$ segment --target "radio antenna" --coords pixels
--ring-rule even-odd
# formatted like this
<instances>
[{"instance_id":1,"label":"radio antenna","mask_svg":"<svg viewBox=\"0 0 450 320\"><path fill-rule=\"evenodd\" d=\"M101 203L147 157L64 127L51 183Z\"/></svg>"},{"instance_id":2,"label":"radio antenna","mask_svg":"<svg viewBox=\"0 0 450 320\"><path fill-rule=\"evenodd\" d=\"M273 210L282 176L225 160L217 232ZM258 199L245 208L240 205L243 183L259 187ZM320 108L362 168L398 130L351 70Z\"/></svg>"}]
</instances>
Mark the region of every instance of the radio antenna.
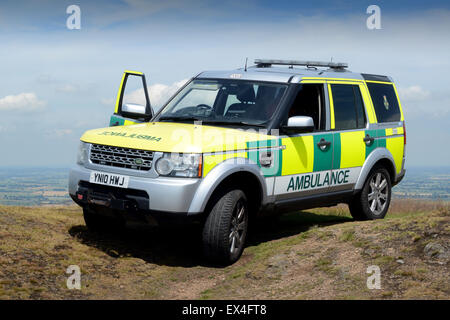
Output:
<instances>
[{"instance_id":1,"label":"radio antenna","mask_svg":"<svg viewBox=\"0 0 450 320\"><path fill-rule=\"evenodd\" d=\"M247 68L248 56L245 61L245 64L244 71L247 72Z\"/></svg>"}]
</instances>

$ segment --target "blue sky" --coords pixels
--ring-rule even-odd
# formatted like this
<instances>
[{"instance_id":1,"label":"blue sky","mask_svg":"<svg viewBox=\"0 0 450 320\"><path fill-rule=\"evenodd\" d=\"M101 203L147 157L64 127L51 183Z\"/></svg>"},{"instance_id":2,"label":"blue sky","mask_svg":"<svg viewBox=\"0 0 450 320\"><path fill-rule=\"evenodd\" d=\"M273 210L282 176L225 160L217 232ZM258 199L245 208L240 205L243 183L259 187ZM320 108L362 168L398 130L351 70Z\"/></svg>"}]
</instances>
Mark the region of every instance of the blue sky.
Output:
<instances>
[{"instance_id":1,"label":"blue sky","mask_svg":"<svg viewBox=\"0 0 450 320\"><path fill-rule=\"evenodd\" d=\"M245 59L266 58L322 60L346 61L352 71L392 75L399 88L407 119L408 149L408 165L448 165L450 148L444 147L450 139L448 125L450 118L450 93L448 87L448 75L450 71L450 3L446 1L318 1L303 3L295 1L150 1L131 0L123 1L0 1L0 68L2 75L0 90L0 142L1 149L0 166L20 165L33 166L69 166L74 163L78 140L84 130L106 126L113 109L113 102L123 69L141 70L146 73L151 90L153 104L159 104L176 87L176 83L204 70L237 68L243 65ZM81 30L67 30L66 25L66 7L75 3L81 7ZM381 7L381 30L369 30L366 26L366 9L372 3Z\"/></svg>"}]
</instances>

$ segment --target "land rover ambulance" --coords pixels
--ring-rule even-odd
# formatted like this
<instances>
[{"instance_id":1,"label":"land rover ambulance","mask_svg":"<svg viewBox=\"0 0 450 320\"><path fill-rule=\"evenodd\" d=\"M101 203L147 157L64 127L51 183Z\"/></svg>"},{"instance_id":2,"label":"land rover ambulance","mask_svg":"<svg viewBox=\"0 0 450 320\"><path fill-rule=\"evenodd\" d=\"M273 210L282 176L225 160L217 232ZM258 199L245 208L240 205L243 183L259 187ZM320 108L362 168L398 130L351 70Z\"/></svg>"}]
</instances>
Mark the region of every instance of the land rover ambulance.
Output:
<instances>
[{"instance_id":1,"label":"land rover ambulance","mask_svg":"<svg viewBox=\"0 0 450 320\"><path fill-rule=\"evenodd\" d=\"M203 251L209 259L222 263L232 263L239 258L244 248L248 227L255 218L264 214L290 212L309 208L347 203L354 219L365 220L384 218L388 210L393 186L400 182L405 174L405 155L406 135L404 118L395 85L389 76L349 72L345 63L305 61L255 60L255 65L236 70L203 72L191 79L155 114L152 110L144 74L132 71L124 72L110 127L87 131L81 138L76 166L70 171L69 190L72 199L83 208L85 221L89 229L100 230L124 225L127 221L135 220L153 224L199 222L202 227ZM131 91L127 89L133 82L139 85Z\"/></svg>"}]
</instances>

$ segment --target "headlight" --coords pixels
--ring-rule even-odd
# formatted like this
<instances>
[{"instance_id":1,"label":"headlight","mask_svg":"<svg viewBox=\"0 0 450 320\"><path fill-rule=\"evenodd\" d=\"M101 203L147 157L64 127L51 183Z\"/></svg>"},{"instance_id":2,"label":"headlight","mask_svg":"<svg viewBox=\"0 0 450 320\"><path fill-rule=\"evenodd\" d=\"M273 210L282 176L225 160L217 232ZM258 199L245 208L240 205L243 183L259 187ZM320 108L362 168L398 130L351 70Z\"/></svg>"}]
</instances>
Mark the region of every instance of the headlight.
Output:
<instances>
[{"instance_id":1,"label":"headlight","mask_svg":"<svg viewBox=\"0 0 450 320\"><path fill-rule=\"evenodd\" d=\"M82 141L80 141L77 157L77 164L82 165L83 165L87 162L88 158L89 144Z\"/></svg>"},{"instance_id":2,"label":"headlight","mask_svg":"<svg viewBox=\"0 0 450 320\"><path fill-rule=\"evenodd\" d=\"M202 158L201 154L188 154L168 153L164 153L163 156L156 161L156 170L159 174L163 176L186 177L201 177L202 173Z\"/></svg>"}]
</instances>

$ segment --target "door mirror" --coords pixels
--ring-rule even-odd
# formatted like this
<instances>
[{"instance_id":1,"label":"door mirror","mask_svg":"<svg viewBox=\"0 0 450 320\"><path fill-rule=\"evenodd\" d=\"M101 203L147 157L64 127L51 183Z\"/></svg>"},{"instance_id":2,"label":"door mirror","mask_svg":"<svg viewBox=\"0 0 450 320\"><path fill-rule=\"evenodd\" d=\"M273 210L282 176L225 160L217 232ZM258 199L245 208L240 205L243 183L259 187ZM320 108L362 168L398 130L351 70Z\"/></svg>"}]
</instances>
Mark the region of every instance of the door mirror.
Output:
<instances>
[{"instance_id":1,"label":"door mirror","mask_svg":"<svg viewBox=\"0 0 450 320\"><path fill-rule=\"evenodd\" d=\"M294 116L289 118L288 117L287 125L286 125L282 127L283 130L289 133L303 133L310 132L314 131L314 122L312 118L308 116Z\"/></svg>"},{"instance_id":2,"label":"door mirror","mask_svg":"<svg viewBox=\"0 0 450 320\"><path fill-rule=\"evenodd\" d=\"M138 104L128 103L122 105L121 111L123 116L129 118L143 118L148 116L146 113L146 106Z\"/></svg>"}]
</instances>

